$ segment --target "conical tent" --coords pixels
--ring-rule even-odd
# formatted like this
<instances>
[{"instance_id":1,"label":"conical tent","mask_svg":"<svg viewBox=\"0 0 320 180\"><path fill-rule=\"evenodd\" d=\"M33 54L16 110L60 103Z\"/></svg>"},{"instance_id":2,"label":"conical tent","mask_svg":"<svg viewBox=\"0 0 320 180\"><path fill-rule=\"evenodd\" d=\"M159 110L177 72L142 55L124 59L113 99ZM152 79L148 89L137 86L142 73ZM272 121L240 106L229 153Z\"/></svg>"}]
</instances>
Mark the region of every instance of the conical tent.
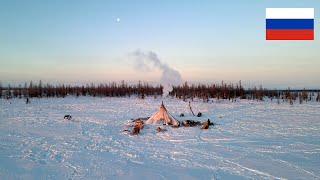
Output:
<instances>
[{"instance_id":1,"label":"conical tent","mask_svg":"<svg viewBox=\"0 0 320 180\"><path fill-rule=\"evenodd\" d=\"M151 123L155 124L161 122L163 124L177 126L179 126L179 121L177 120L171 115L167 112L167 110L162 101L162 103L158 111L151 116L146 122L146 124L151 124Z\"/></svg>"}]
</instances>

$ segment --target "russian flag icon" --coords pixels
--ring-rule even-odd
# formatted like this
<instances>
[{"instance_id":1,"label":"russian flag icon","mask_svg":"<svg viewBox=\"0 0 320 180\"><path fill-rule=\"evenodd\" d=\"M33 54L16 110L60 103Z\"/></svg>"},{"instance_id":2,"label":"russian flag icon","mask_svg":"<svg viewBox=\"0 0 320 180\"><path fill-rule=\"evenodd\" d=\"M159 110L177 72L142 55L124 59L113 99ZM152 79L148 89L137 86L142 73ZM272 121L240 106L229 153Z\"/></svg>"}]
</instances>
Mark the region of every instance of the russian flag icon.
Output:
<instances>
[{"instance_id":1,"label":"russian flag icon","mask_svg":"<svg viewBox=\"0 0 320 180\"><path fill-rule=\"evenodd\" d=\"M314 8L266 8L266 40L314 40Z\"/></svg>"}]
</instances>

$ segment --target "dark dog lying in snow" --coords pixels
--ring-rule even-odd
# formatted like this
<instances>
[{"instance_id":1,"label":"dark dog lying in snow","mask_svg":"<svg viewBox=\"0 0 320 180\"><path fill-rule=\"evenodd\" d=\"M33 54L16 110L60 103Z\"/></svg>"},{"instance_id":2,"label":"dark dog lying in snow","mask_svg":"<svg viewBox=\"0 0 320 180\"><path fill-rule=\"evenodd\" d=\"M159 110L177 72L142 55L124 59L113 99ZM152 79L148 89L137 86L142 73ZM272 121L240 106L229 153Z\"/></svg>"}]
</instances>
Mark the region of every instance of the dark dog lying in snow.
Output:
<instances>
[{"instance_id":1,"label":"dark dog lying in snow","mask_svg":"<svg viewBox=\"0 0 320 180\"><path fill-rule=\"evenodd\" d=\"M65 115L64 118L65 119L71 120L72 118L72 116L70 115Z\"/></svg>"}]
</instances>

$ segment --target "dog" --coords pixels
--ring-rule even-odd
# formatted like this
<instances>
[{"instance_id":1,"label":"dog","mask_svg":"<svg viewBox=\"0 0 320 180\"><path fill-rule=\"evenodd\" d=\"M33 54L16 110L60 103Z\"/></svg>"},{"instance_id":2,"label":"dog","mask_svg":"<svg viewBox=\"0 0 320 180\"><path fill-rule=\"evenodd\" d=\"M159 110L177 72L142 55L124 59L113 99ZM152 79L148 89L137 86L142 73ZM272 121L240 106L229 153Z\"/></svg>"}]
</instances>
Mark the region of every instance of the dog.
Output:
<instances>
[{"instance_id":1,"label":"dog","mask_svg":"<svg viewBox=\"0 0 320 180\"><path fill-rule=\"evenodd\" d=\"M65 119L71 120L72 118L72 116L70 115L65 115L64 118Z\"/></svg>"}]
</instances>

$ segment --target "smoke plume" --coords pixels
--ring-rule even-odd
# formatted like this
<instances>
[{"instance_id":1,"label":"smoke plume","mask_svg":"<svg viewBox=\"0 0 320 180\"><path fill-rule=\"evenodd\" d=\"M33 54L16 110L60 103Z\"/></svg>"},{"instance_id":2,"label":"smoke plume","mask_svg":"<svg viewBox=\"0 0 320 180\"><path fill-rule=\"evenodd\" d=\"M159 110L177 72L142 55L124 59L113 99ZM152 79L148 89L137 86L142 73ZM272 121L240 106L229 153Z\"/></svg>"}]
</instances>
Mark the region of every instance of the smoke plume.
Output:
<instances>
[{"instance_id":1,"label":"smoke plume","mask_svg":"<svg viewBox=\"0 0 320 180\"><path fill-rule=\"evenodd\" d=\"M167 64L163 62L158 58L157 54L151 51L145 52L144 52L140 50L136 50L129 55L133 60L135 69L141 71L151 71L155 69L156 68L162 71L162 75L160 79L160 81L164 88L163 91L163 96L167 96L172 89L172 86L176 85L180 85L182 83L182 79L180 73L176 70L172 68Z\"/></svg>"}]
</instances>

